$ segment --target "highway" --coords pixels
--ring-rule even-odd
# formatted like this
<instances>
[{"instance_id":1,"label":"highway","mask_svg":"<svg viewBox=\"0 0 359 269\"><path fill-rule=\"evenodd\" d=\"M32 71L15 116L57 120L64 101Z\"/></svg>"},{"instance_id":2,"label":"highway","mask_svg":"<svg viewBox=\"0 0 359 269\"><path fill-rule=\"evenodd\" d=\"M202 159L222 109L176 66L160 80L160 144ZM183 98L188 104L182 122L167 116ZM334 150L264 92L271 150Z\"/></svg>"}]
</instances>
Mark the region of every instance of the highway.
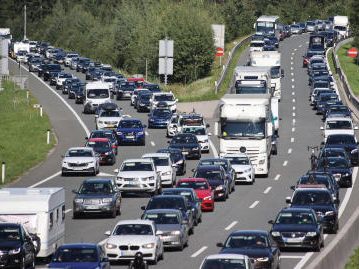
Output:
<instances>
[{"instance_id":1,"label":"highway","mask_svg":"<svg viewBox=\"0 0 359 269\"><path fill-rule=\"evenodd\" d=\"M220 251L216 246L216 242L223 242L229 233L238 229L259 229L270 230L268 220L274 219L279 210L285 206L285 196L291 196L292 192L289 187L295 183L298 177L305 173L309 168L309 153L307 149L307 145L319 145L322 140L320 128L322 121L311 108L308 101L309 90L306 69L302 68L302 56L307 48L308 35L292 36L280 43L282 66L285 71L285 76L282 80L282 99L280 103L280 112L279 151L277 156L272 157L269 178L257 178L254 185L237 185L236 190L226 202L217 202L214 213L204 213L203 222L194 230L194 234L190 237L189 246L181 252L175 251L167 251L164 255L164 259L152 268L167 269L171 268L186 269L198 268L204 256ZM61 157L69 147L83 145L88 131L95 128L94 116L82 114L83 105L75 105L73 100L69 100L59 92L52 90L37 78L36 74L29 74L28 86L39 101L50 118L58 140L58 145L46 161L30 171L18 181L13 183L11 187L64 187L66 191L66 242L102 242L106 239L104 232L112 229L118 220L139 218L141 214L140 206L147 203L149 197L127 196L123 198L122 209L122 214L115 219L101 217L72 220L72 190L77 189L85 177L61 177L59 172L61 168ZM101 175L105 177L113 175L113 170L119 166L124 159L138 157L145 153L154 152L158 149L167 147L167 140L164 129L147 129L146 146L120 146L116 166L101 166ZM292 251L281 253L281 268L299 268L307 261L313 258L316 254ZM359 202L359 197L355 195L350 195L351 189L341 189L340 195L342 203L346 206L345 212L341 207L341 214L340 223L345 223ZM124 113L141 119L147 124L147 113L138 113L125 101L117 101ZM187 171L186 176L192 176L191 170L196 166L197 161L187 161ZM11 73L15 74L19 73L18 65L11 61L10 66ZM246 64L248 59L246 54L241 57L240 64ZM206 119L209 124L213 134L214 119ZM218 148L218 140L213 135L212 142ZM325 241L326 245L334 236L329 234ZM358 192L358 186L354 183L353 192ZM126 268L122 264L112 268ZM75 74L84 80L84 74ZM23 67L22 74L28 74ZM357 176L357 167L353 175ZM25 130L22 135L27 135ZM345 200L345 196L351 199Z\"/></svg>"}]
</instances>

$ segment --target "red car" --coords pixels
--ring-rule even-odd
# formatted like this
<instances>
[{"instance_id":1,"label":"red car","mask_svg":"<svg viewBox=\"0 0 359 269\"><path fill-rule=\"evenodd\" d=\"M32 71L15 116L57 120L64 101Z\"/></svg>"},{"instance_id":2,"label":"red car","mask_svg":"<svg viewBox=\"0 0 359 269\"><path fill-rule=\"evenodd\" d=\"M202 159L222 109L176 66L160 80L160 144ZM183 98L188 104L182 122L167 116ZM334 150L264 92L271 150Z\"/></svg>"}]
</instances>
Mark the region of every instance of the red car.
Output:
<instances>
[{"instance_id":1,"label":"red car","mask_svg":"<svg viewBox=\"0 0 359 269\"><path fill-rule=\"evenodd\" d=\"M100 164L108 164L112 165L116 163L116 158L115 154L111 141L107 138L91 138L87 140L86 147L92 147L94 151L98 154L99 154L100 160Z\"/></svg>"},{"instance_id":2,"label":"red car","mask_svg":"<svg viewBox=\"0 0 359 269\"><path fill-rule=\"evenodd\" d=\"M201 201L201 207L202 211L214 211L214 193L210 186L208 182L205 178L182 178L184 179L179 179L177 182L176 187L181 188L190 188L194 189L198 197Z\"/></svg>"}]
</instances>

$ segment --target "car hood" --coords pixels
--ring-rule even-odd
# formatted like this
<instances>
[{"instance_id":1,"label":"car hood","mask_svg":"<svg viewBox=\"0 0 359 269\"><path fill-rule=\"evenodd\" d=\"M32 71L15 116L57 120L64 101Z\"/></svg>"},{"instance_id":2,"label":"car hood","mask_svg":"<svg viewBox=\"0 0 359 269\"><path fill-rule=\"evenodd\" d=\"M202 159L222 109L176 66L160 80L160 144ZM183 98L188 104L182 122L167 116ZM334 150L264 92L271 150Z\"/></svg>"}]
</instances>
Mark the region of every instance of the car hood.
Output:
<instances>
[{"instance_id":1,"label":"car hood","mask_svg":"<svg viewBox=\"0 0 359 269\"><path fill-rule=\"evenodd\" d=\"M141 128L120 128L116 130L118 131L116 132L140 132L144 130Z\"/></svg>"},{"instance_id":2,"label":"car hood","mask_svg":"<svg viewBox=\"0 0 359 269\"><path fill-rule=\"evenodd\" d=\"M224 248L219 252L222 254L239 254L246 255L251 258L264 257L268 257L271 253L271 251L267 248Z\"/></svg>"},{"instance_id":3,"label":"car hood","mask_svg":"<svg viewBox=\"0 0 359 269\"><path fill-rule=\"evenodd\" d=\"M107 243L121 245L133 245L137 244L142 245L144 244L156 242L156 237L153 235L121 235L117 236L112 236L108 239Z\"/></svg>"},{"instance_id":4,"label":"car hood","mask_svg":"<svg viewBox=\"0 0 359 269\"><path fill-rule=\"evenodd\" d=\"M180 144L170 144L170 146L168 147L172 148L187 149L191 149L195 147L198 147L198 144L193 144L195 143L191 144L182 143Z\"/></svg>"},{"instance_id":5,"label":"car hood","mask_svg":"<svg viewBox=\"0 0 359 269\"><path fill-rule=\"evenodd\" d=\"M78 199L78 198L81 199L97 199L95 198L99 199L106 198L110 198L114 197L110 194L77 194L75 198Z\"/></svg>"},{"instance_id":6,"label":"car hood","mask_svg":"<svg viewBox=\"0 0 359 269\"><path fill-rule=\"evenodd\" d=\"M212 194L211 190L206 189L204 190L195 190L196 194L197 194L198 198L203 199L205 197L211 196Z\"/></svg>"},{"instance_id":7,"label":"car hood","mask_svg":"<svg viewBox=\"0 0 359 269\"><path fill-rule=\"evenodd\" d=\"M99 264L98 262L59 262L52 262L49 264L49 268L56 268L75 269L93 269L98 268Z\"/></svg>"},{"instance_id":8,"label":"car hood","mask_svg":"<svg viewBox=\"0 0 359 269\"><path fill-rule=\"evenodd\" d=\"M94 157L66 157L62 160L65 162L78 163L90 162L94 161Z\"/></svg>"},{"instance_id":9,"label":"car hood","mask_svg":"<svg viewBox=\"0 0 359 269\"><path fill-rule=\"evenodd\" d=\"M232 165L232 167L235 171L236 172L241 172L251 168L251 166L249 165Z\"/></svg>"},{"instance_id":10,"label":"car hood","mask_svg":"<svg viewBox=\"0 0 359 269\"><path fill-rule=\"evenodd\" d=\"M117 176L117 177L134 178L139 178L146 177L155 176L155 172L153 171L120 171Z\"/></svg>"},{"instance_id":11,"label":"car hood","mask_svg":"<svg viewBox=\"0 0 359 269\"><path fill-rule=\"evenodd\" d=\"M157 230L164 232L168 232L181 230L181 225L179 224L156 224Z\"/></svg>"},{"instance_id":12,"label":"car hood","mask_svg":"<svg viewBox=\"0 0 359 269\"><path fill-rule=\"evenodd\" d=\"M275 224L272 229L273 231L286 232L305 232L312 231L316 230L317 226L315 225L305 224L307 225L299 224L289 224L291 225L285 224Z\"/></svg>"},{"instance_id":13,"label":"car hood","mask_svg":"<svg viewBox=\"0 0 359 269\"><path fill-rule=\"evenodd\" d=\"M121 119L121 117L100 117L99 116L98 121L120 121Z\"/></svg>"},{"instance_id":14,"label":"car hood","mask_svg":"<svg viewBox=\"0 0 359 269\"><path fill-rule=\"evenodd\" d=\"M149 120L164 121L167 121L171 119L171 117L167 117L155 116L151 116L150 115Z\"/></svg>"},{"instance_id":15,"label":"car hood","mask_svg":"<svg viewBox=\"0 0 359 269\"><path fill-rule=\"evenodd\" d=\"M0 251L6 251L18 248L21 246L21 243L17 241L0 241Z\"/></svg>"},{"instance_id":16,"label":"car hood","mask_svg":"<svg viewBox=\"0 0 359 269\"><path fill-rule=\"evenodd\" d=\"M328 211L337 211L335 207L332 205L309 205L311 204L305 205L294 205L294 204L291 206L298 208L310 208L317 212L324 212L324 213Z\"/></svg>"},{"instance_id":17,"label":"car hood","mask_svg":"<svg viewBox=\"0 0 359 269\"><path fill-rule=\"evenodd\" d=\"M172 168L168 166L156 166L157 171L161 172L165 172L173 170L172 169Z\"/></svg>"},{"instance_id":18,"label":"car hood","mask_svg":"<svg viewBox=\"0 0 359 269\"><path fill-rule=\"evenodd\" d=\"M213 188L214 186L214 188L221 185L224 185L224 182L221 180L212 180L208 181L209 185Z\"/></svg>"},{"instance_id":19,"label":"car hood","mask_svg":"<svg viewBox=\"0 0 359 269\"><path fill-rule=\"evenodd\" d=\"M352 129L329 129L325 130L325 137L329 136L327 135L341 134L345 134L354 135L354 130Z\"/></svg>"},{"instance_id":20,"label":"car hood","mask_svg":"<svg viewBox=\"0 0 359 269\"><path fill-rule=\"evenodd\" d=\"M342 174L347 173L351 174L353 172L348 168L341 168L329 167L325 169L328 172L332 174L338 174L336 173ZM324 171L324 169L325 168L322 168L318 169L318 171Z\"/></svg>"},{"instance_id":21,"label":"car hood","mask_svg":"<svg viewBox=\"0 0 359 269\"><path fill-rule=\"evenodd\" d=\"M198 141L204 141L208 140L208 135L196 135Z\"/></svg>"}]
</instances>

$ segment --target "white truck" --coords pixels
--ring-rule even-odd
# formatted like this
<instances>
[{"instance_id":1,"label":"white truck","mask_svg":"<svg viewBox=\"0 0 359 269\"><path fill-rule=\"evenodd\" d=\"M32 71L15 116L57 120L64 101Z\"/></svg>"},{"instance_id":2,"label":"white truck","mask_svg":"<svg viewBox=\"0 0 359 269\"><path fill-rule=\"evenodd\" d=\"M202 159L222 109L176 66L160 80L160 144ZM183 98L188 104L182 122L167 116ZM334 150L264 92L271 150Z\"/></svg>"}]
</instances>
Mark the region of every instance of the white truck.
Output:
<instances>
[{"instance_id":1,"label":"white truck","mask_svg":"<svg viewBox=\"0 0 359 269\"><path fill-rule=\"evenodd\" d=\"M333 19L333 25L334 30L338 32L339 38L340 39L344 39L348 37L349 35L349 20L347 16L334 16Z\"/></svg>"},{"instance_id":2,"label":"white truck","mask_svg":"<svg viewBox=\"0 0 359 269\"><path fill-rule=\"evenodd\" d=\"M274 96L274 87L271 87L271 68L269 67L238 66L235 69L234 76L235 86L231 93L240 94L270 94L271 110L276 134L279 130L279 98Z\"/></svg>"},{"instance_id":3,"label":"white truck","mask_svg":"<svg viewBox=\"0 0 359 269\"><path fill-rule=\"evenodd\" d=\"M27 51L25 52L30 53L30 43L26 42L15 42L13 46L13 51L15 55L20 51Z\"/></svg>"},{"instance_id":4,"label":"white truck","mask_svg":"<svg viewBox=\"0 0 359 269\"><path fill-rule=\"evenodd\" d=\"M19 223L25 226L28 232L35 234L40 238L40 250L37 256L43 258L47 257L54 253L57 247L64 244L65 232L65 192L64 188L4 188L0 190L0 221L4 222Z\"/></svg>"},{"instance_id":5,"label":"white truck","mask_svg":"<svg viewBox=\"0 0 359 269\"><path fill-rule=\"evenodd\" d=\"M221 155L236 153L246 153L249 157L255 169L255 174L260 175L268 175L269 171L271 154L277 155L276 137L274 135L273 119L271 111L271 96L268 94L245 94L241 95L233 94L227 94L220 100L219 109L219 119L217 131L219 136L220 152Z\"/></svg>"},{"instance_id":6,"label":"white truck","mask_svg":"<svg viewBox=\"0 0 359 269\"><path fill-rule=\"evenodd\" d=\"M281 79L284 75L284 72L282 68L281 70L281 56L280 52L276 51L264 51L260 52L258 51L254 51L250 53L250 65L254 67L270 67L271 75L271 88L275 90L273 94L275 98L276 96L280 101L281 97Z\"/></svg>"},{"instance_id":7,"label":"white truck","mask_svg":"<svg viewBox=\"0 0 359 269\"><path fill-rule=\"evenodd\" d=\"M94 113L99 105L111 101L111 95L110 91L109 84L101 82L102 81L98 81L94 82L91 82L86 84L85 88L85 92L84 109L83 111L85 114Z\"/></svg>"}]
</instances>

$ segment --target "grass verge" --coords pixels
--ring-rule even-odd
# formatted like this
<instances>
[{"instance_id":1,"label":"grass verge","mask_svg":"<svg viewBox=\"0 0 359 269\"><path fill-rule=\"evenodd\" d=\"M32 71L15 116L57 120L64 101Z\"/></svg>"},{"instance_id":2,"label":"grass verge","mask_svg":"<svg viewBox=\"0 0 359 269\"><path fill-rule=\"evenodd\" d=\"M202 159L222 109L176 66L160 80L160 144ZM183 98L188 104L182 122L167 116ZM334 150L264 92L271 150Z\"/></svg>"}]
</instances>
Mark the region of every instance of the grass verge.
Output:
<instances>
[{"instance_id":1,"label":"grass verge","mask_svg":"<svg viewBox=\"0 0 359 269\"><path fill-rule=\"evenodd\" d=\"M347 50L352 47L352 43L348 43L341 47L338 52L338 56L341 66L341 67L346 75L349 83L352 90L355 95L359 95L359 66L356 61L358 61L357 60L347 56Z\"/></svg>"},{"instance_id":2,"label":"grass verge","mask_svg":"<svg viewBox=\"0 0 359 269\"><path fill-rule=\"evenodd\" d=\"M0 131L0 162L6 162L6 171L5 184L14 180L20 176L29 169L42 161L46 158L49 151L55 145L55 139L52 135L48 146L46 142L47 136L47 130L51 128L50 122L46 114L40 117L39 110L32 106L38 102L30 95L27 100L26 91L22 90L13 83L9 81L3 81L2 85L3 89L0 93L0 120L1 124ZM0 178L0 185L2 184Z\"/></svg>"},{"instance_id":3,"label":"grass verge","mask_svg":"<svg viewBox=\"0 0 359 269\"><path fill-rule=\"evenodd\" d=\"M354 253L350 258L348 262L345 266L345 269L355 269L359 268L359 248L357 248L354 252Z\"/></svg>"}]
</instances>

